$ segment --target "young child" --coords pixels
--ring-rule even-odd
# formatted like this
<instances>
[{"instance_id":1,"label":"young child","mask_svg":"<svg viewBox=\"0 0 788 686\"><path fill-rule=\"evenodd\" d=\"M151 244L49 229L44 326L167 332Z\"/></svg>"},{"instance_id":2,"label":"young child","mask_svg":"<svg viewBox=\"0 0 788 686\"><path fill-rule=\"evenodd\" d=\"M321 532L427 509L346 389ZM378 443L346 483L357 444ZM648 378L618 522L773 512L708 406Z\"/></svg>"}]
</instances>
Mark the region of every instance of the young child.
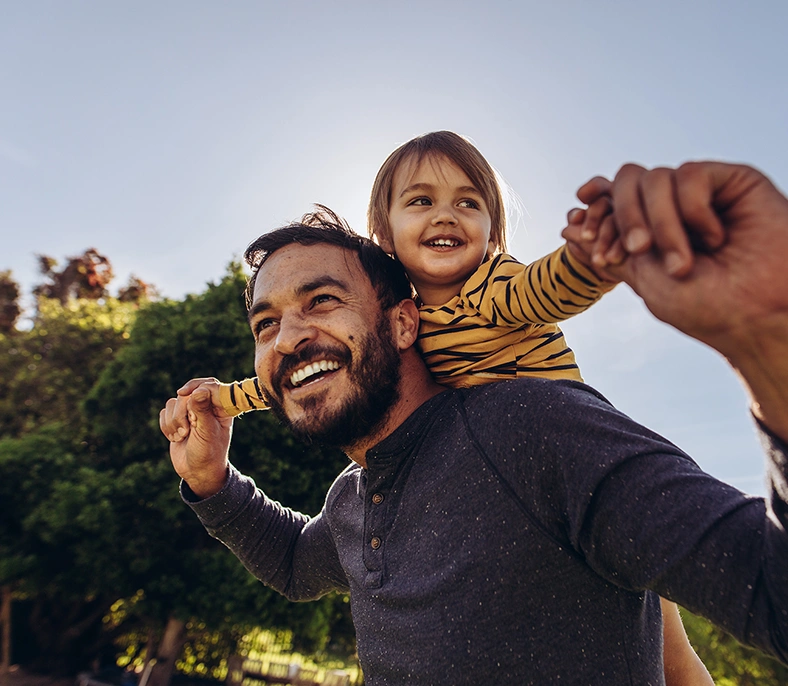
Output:
<instances>
[{"instance_id":1,"label":"young child","mask_svg":"<svg viewBox=\"0 0 788 686\"><path fill-rule=\"evenodd\" d=\"M617 282L599 277L585 256L577 256L566 245L527 266L506 253L506 221L503 197L493 168L471 143L455 133L443 131L416 137L393 152L380 168L373 186L368 211L368 231L384 250L400 259L416 291L421 317L419 344L423 356L437 382L451 386L467 386L530 375L583 381L574 357L557 323L585 311ZM267 406L254 379L220 385L219 402L230 417Z\"/></svg>"},{"instance_id":2,"label":"young child","mask_svg":"<svg viewBox=\"0 0 788 686\"><path fill-rule=\"evenodd\" d=\"M395 150L381 166L373 186L368 211L368 231L384 250L401 261L416 291L421 320L418 343L425 361L437 381L453 387L475 385L524 376L582 380L576 361L557 323L584 311L615 285L615 278L599 274L592 268L590 257L576 244L566 245L526 266L506 253L504 200L493 168L470 142L455 133L443 131L416 137ZM706 670L688 643L676 605L663 600L665 659L667 684L713 684ZM209 384L216 410L230 416L267 406L255 378L229 384Z\"/></svg>"}]
</instances>

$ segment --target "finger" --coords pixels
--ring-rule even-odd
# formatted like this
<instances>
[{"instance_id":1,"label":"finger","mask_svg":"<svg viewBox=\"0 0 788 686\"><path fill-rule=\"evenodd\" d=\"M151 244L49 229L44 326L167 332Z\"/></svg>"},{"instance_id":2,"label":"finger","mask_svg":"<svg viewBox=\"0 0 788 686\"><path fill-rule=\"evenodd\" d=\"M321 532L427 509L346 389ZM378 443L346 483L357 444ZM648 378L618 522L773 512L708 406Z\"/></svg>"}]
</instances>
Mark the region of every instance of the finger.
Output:
<instances>
[{"instance_id":1,"label":"finger","mask_svg":"<svg viewBox=\"0 0 788 686\"><path fill-rule=\"evenodd\" d=\"M657 168L642 175L640 182L640 192L652 240L668 274L678 277L686 276L693 269L694 257L688 234L679 212L675 175L673 170L665 168Z\"/></svg>"},{"instance_id":2,"label":"finger","mask_svg":"<svg viewBox=\"0 0 788 686\"><path fill-rule=\"evenodd\" d=\"M624 247L630 253L643 253L651 247L651 235L647 228L648 224L643 209L640 192L640 179L647 172L644 168L634 164L627 164L620 169L615 178L612 191L614 218Z\"/></svg>"},{"instance_id":3,"label":"finger","mask_svg":"<svg viewBox=\"0 0 788 686\"><path fill-rule=\"evenodd\" d=\"M602 267L619 264L625 259L626 253L623 249L613 217L612 213L608 213L600 225L595 243L592 252L592 260L595 266Z\"/></svg>"},{"instance_id":4,"label":"finger","mask_svg":"<svg viewBox=\"0 0 788 686\"><path fill-rule=\"evenodd\" d=\"M213 377L202 377L192 379L178 389L177 394L181 396L186 396L190 394L203 383L210 382L219 383L217 379Z\"/></svg>"},{"instance_id":5,"label":"finger","mask_svg":"<svg viewBox=\"0 0 788 686\"><path fill-rule=\"evenodd\" d=\"M725 229L712 205L716 198L716 191L719 184L717 169L707 164L693 163L686 163L676 170L677 200L683 221L690 233L690 240L697 251L714 251L723 245L726 240ZM731 174L726 167L726 179Z\"/></svg>"},{"instance_id":6,"label":"finger","mask_svg":"<svg viewBox=\"0 0 788 686\"><path fill-rule=\"evenodd\" d=\"M160 413L159 418L160 428L163 434L172 442L178 442L184 439L189 433L189 424L187 419L186 404L179 398L170 398L167 402L164 409Z\"/></svg>"},{"instance_id":7,"label":"finger","mask_svg":"<svg viewBox=\"0 0 788 686\"><path fill-rule=\"evenodd\" d=\"M201 420L209 419L215 420L210 390L204 387L200 386L191 393L186 400L187 411L190 424L194 426Z\"/></svg>"},{"instance_id":8,"label":"finger","mask_svg":"<svg viewBox=\"0 0 788 686\"><path fill-rule=\"evenodd\" d=\"M585 216L585 210L580 208L572 208L567 214L567 226L580 225L584 222Z\"/></svg>"},{"instance_id":9,"label":"finger","mask_svg":"<svg viewBox=\"0 0 788 686\"><path fill-rule=\"evenodd\" d=\"M621 240L617 233L611 244L611 247L605 252L605 257L609 265L621 265L628 256Z\"/></svg>"},{"instance_id":10,"label":"finger","mask_svg":"<svg viewBox=\"0 0 788 686\"><path fill-rule=\"evenodd\" d=\"M565 239L568 242L572 242L576 244L582 244L582 226L575 224L568 224L561 232L561 237Z\"/></svg>"},{"instance_id":11,"label":"finger","mask_svg":"<svg viewBox=\"0 0 788 686\"><path fill-rule=\"evenodd\" d=\"M598 176L591 179L579 188L576 195L581 202L590 205L601 197L609 194L610 196L613 184L603 176Z\"/></svg>"},{"instance_id":12,"label":"finger","mask_svg":"<svg viewBox=\"0 0 788 686\"><path fill-rule=\"evenodd\" d=\"M602 196L591 204L587 210L582 229L582 238L586 241L597 241L599 232L600 226L605 217L611 213L612 209L611 201L609 196Z\"/></svg>"}]
</instances>

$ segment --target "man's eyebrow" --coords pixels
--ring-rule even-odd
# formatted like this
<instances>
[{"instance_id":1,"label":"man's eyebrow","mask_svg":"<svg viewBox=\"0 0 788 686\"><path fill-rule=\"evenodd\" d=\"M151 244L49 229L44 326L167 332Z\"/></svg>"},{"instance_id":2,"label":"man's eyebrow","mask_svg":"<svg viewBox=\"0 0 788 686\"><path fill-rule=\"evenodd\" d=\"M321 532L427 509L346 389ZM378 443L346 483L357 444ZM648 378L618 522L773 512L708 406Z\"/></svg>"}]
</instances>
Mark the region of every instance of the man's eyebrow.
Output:
<instances>
[{"instance_id":1,"label":"man's eyebrow","mask_svg":"<svg viewBox=\"0 0 788 686\"><path fill-rule=\"evenodd\" d=\"M327 275L315 279L309 282L302 284L296 288L295 294L300 297L307 295L315 291L325 287L330 286L337 288L347 293L350 289L347 283L339 279ZM266 300L259 300L254 303L248 311L247 317L250 322L261 313L271 309L273 307L270 301Z\"/></svg>"},{"instance_id":2,"label":"man's eyebrow","mask_svg":"<svg viewBox=\"0 0 788 686\"><path fill-rule=\"evenodd\" d=\"M412 184L403 189L399 196L400 198L407 193L424 190L431 190L434 188L434 184L422 183L415 183L417 184ZM481 192L474 186L461 186L454 190L463 193L474 193L481 196Z\"/></svg>"},{"instance_id":3,"label":"man's eyebrow","mask_svg":"<svg viewBox=\"0 0 788 686\"><path fill-rule=\"evenodd\" d=\"M255 318L260 313L271 309L271 304L267 301L261 300L255 302L249 309L247 313L247 319L250 324Z\"/></svg>"},{"instance_id":4,"label":"man's eyebrow","mask_svg":"<svg viewBox=\"0 0 788 686\"><path fill-rule=\"evenodd\" d=\"M327 286L332 286L340 289L346 292L350 291L348 284L344 281L328 275L317 278L300 286L296 290L296 294L300 296L306 295Z\"/></svg>"}]
</instances>

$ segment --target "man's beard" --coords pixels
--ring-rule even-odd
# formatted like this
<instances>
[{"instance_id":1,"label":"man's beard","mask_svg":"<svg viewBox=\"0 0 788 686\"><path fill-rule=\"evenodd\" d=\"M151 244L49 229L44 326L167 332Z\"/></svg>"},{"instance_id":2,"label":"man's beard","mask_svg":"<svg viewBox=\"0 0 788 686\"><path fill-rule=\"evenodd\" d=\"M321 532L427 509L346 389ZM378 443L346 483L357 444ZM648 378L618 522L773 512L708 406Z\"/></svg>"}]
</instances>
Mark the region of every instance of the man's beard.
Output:
<instances>
[{"instance_id":1,"label":"man's beard","mask_svg":"<svg viewBox=\"0 0 788 686\"><path fill-rule=\"evenodd\" d=\"M359 344L359 358L353 362L350 349L342 344L330 347L315 344L307 346L283 360L271 381L278 394L265 389L268 402L273 413L299 437L307 441L315 441L325 445L349 448L359 440L371 435L383 425L393 404L398 400L401 371L400 353L393 341L393 333L389 318L382 313L373 332L366 334ZM300 420L291 421L281 404L283 380L302 364L326 356L330 359L339 359L345 368L351 385L349 396L335 409L322 409L321 405L328 392L314 394L299 404L305 415Z\"/></svg>"}]
</instances>

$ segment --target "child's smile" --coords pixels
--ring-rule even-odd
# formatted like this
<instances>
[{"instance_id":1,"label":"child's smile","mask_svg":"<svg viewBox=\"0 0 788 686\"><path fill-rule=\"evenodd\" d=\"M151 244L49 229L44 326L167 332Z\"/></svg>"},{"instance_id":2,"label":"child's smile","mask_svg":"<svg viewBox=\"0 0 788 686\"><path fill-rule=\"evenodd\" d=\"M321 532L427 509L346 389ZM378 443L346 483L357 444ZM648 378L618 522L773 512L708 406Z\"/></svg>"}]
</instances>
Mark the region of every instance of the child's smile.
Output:
<instances>
[{"instance_id":1,"label":"child's smile","mask_svg":"<svg viewBox=\"0 0 788 686\"><path fill-rule=\"evenodd\" d=\"M490 238L491 228L491 216L481 194L468 177L457 165L442 156L423 159L419 165L403 164L394 175L389 213L389 226L394 245L383 244L384 249L395 254L404 266L423 303L433 305L443 304L459 293L463 284L495 248Z\"/></svg>"}]
</instances>

